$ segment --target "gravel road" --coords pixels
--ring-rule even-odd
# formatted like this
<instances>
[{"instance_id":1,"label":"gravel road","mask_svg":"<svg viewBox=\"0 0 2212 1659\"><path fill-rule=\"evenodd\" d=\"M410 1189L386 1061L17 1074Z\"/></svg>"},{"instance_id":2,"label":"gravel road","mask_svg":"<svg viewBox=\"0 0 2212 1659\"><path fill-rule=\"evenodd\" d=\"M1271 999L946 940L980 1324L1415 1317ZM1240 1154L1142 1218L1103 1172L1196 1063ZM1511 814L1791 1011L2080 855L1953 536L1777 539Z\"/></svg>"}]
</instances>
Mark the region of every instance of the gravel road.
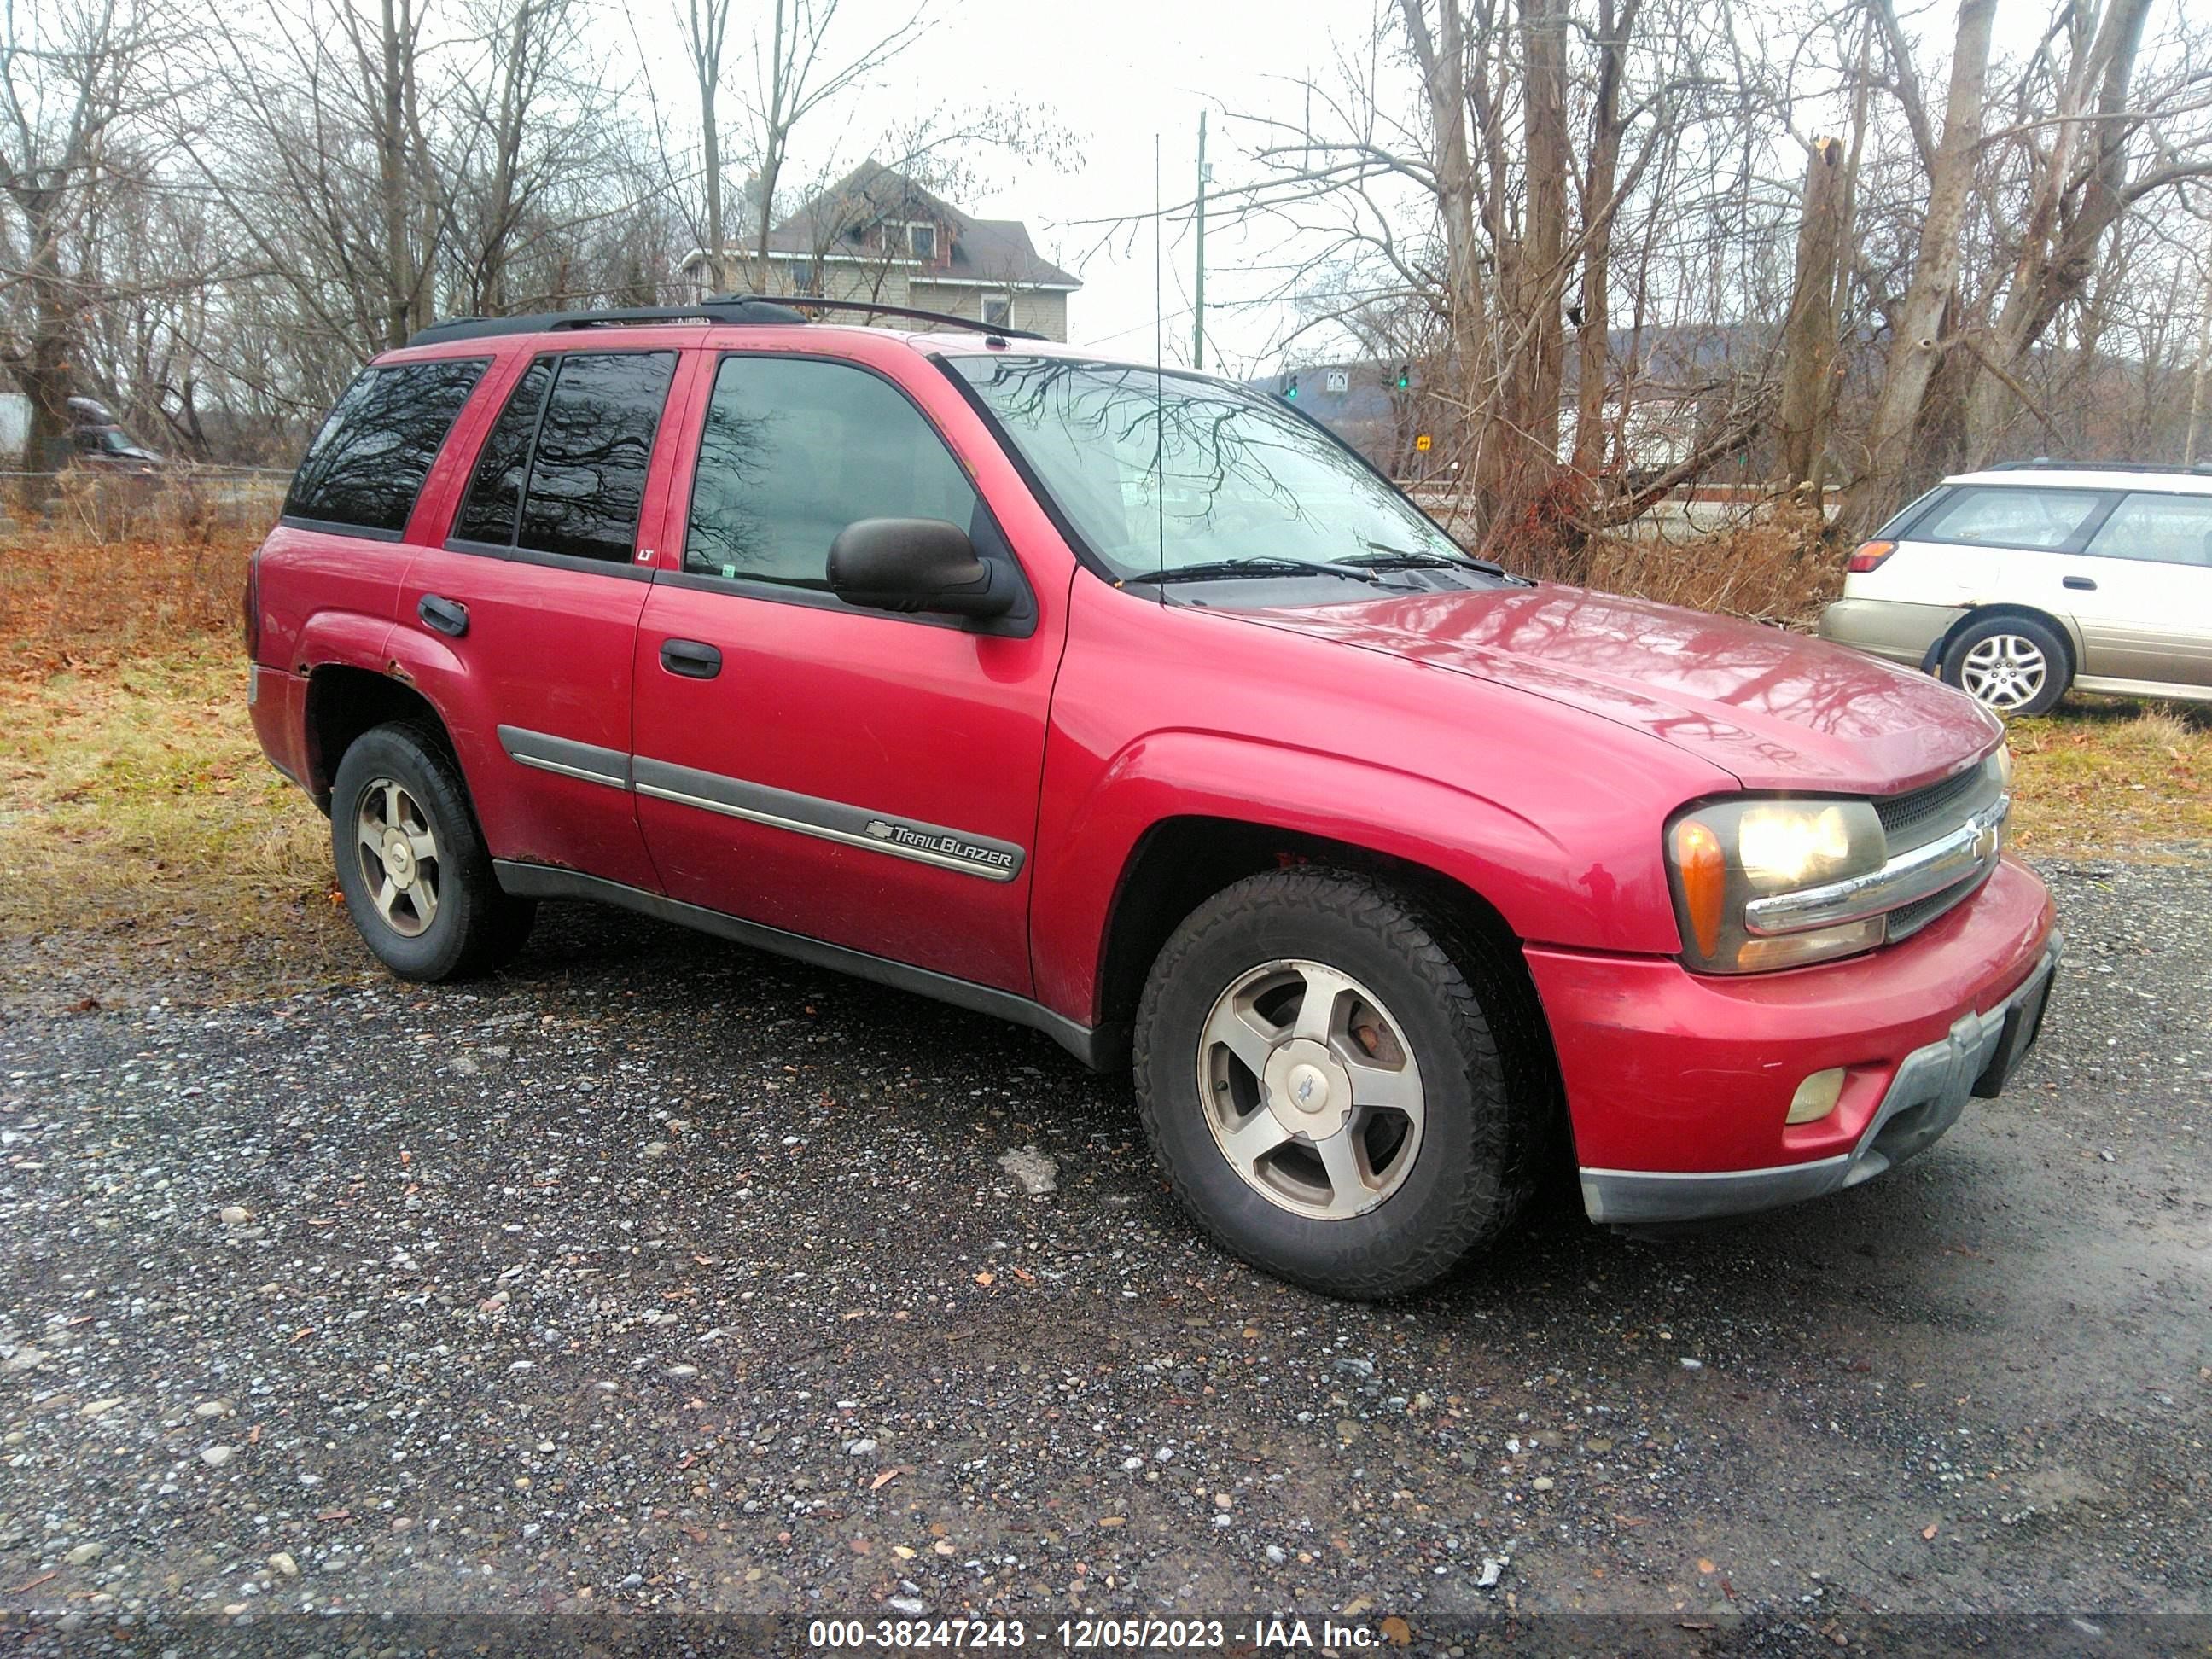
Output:
<instances>
[{"instance_id":1,"label":"gravel road","mask_svg":"<svg viewBox=\"0 0 2212 1659\"><path fill-rule=\"evenodd\" d=\"M2212 1149L2212 855L2169 864L2052 867L2069 951L2044 1042L2002 1101L1981 1103L1921 1163L1818 1205L1656 1243L1591 1229L1563 1188L1520 1237L1441 1293L1393 1308L1340 1305L1281 1286L1216 1254L1172 1210L1140 1145L1126 1085L1089 1077L1033 1034L605 911L550 908L517 969L479 988L422 990L380 978L271 1003L19 1016L1 1027L0 1610L40 1626L293 1609L507 1613L600 1607L827 1613L1334 1612L1433 1630L1492 1613L1637 1612L1692 1630L1727 1617L1834 1641L1871 1612L2210 1612Z\"/></svg>"}]
</instances>

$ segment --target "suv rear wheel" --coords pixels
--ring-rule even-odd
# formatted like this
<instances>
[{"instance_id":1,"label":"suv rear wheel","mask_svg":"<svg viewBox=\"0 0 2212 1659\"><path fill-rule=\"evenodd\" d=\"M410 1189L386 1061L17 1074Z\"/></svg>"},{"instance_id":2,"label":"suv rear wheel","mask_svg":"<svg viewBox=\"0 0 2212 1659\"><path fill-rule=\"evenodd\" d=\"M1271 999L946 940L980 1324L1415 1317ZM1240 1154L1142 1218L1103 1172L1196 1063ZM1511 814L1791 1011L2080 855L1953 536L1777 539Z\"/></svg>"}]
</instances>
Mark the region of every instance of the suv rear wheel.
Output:
<instances>
[{"instance_id":1,"label":"suv rear wheel","mask_svg":"<svg viewBox=\"0 0 2212 1659\"><path fill-rule=\"evenodd\" d=\"M397 975L434 982L489 972L510 958L524 942L534 917L535 900L514 897L500 889L456 769L434 739L416 726L395 722L370 729L344 750L332 786L331 817L337 877L355 924L373 952Z\"/></svg>"},{"instance_id":2,"label":"suv rear wheel","mask_svg":"<svg viewBox=\"0 0 2212 1659\"><path fill-rule=\"evenodd\" d=\"M1306 867L1248 878L1206 901L1176 929L1154 963L1138 1014L1133 1064L1140 1114L1164 1173L1182 1202L1223 1246L1268 1273L1328 1294L1365 1298L1410 1292L1442 1277L1512 1221L1527 1196L1536 1127L1534 1103L1512 1100L1484 1000L1437 927L1406 894L1357 874Z\"/></svg>"},{"instance_id":3,"label":"suv rear wheel","mask_svg":"<svg viewBox=\"0 0 2212 1659\"><path fill-rule=\"evenodd\" d=\"M1963 628L1944 652L1940 673L1944 682L1965 691L2000 715L2040 715L2058 703L2071 680L2070 659L2065 642L2051 625L2031 617L2008 614L1978 620Z\"/></svg>"}]
</instances>

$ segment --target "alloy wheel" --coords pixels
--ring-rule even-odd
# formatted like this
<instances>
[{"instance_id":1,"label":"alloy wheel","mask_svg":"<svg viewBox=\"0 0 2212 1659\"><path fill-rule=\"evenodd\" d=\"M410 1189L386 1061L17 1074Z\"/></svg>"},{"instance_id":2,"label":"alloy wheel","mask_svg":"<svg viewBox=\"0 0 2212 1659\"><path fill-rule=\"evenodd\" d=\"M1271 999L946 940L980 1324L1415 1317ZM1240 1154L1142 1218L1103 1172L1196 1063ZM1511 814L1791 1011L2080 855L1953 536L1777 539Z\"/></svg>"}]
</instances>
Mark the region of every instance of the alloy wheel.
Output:
<instances>
[{"instance_id":1,"label":"alloy wheel","mask_svg":"<svg viewBox=\"0 0 2212 1659\"><path fill-rule=\"evenodd\" d=\"M440 855L434 830L424 808L406 786L386 776L373 779L362 793L356 817L356 839L363 888L381 920L398 935L411 939L422 935L435 920L439 903Z\"/></svg>"},{"instance_id":2,"label":"alloy wheel","mask_svg":"<svg viewBox=\"0 0 2212 1659\"><path fill-rule=\"evenodd\" d=\"M2004 713L2017 710L2033 702L2042 693L2049 675L2049 663L2044 652L2033 640L2019 635L1997 633L1977 642L1966 654L1960 668L1961 687L1987 707Z\"/></svg>"},{"instance_id":3,"label":"alloy wheel","mask_svg":"<svg viewBox=\"0 0 2212 1659\"><path fill-rule=\"evenodd\" d=\"M1396 1019L1366 986L1328 965L1303 958L1266 963L1241 975L1218 999L1201 1030L1197 1061L1200 1097L1218 1148L1246 1182L1278 1206L1310 1219L1347 1220L1374 1209L1402 1187L1419 1154L1425 1121L1425 1096L1419 1066Z\"/></svg>"}]
</instances>

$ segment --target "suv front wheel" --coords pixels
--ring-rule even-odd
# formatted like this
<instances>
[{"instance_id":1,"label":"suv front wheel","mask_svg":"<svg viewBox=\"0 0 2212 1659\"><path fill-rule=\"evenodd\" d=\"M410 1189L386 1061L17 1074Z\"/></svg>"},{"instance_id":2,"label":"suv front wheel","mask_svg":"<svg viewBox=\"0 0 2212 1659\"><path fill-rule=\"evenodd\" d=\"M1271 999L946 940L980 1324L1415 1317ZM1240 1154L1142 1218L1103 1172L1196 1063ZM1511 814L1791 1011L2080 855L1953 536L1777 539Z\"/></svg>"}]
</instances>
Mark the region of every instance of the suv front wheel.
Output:
<instances>
[{"instance_id":1,"label":"suv front wheel","mask_svg":"<svg viewBox=\"0 0 2212 1659\"><path fill-rule=\"evenodd\" d=\"M536 901L509 896L500 888L454 766L434 738L416 726L394 722L371 729L344 750L333 782L331 812L337 876L352 919L371 951L401 978L433 982L489 972L511 957L527 937Z\"/></svg>"},{"instance_id":2,"label":"suv front wheel","mask_svg":"<svg viewBox=\"0 0 2212 1659\"><path fill-rule=\"evenodd\" d=\"M1223 1246L1268 1273L1330 1295L1369 1298L1411 1292L1440 1278L1510 1224L1527 1197L1536 1125L1531 1103L1511 1099L1492 1026L1467 968L1409 896L1360 875L1309 866L1250 877L1207 900L1176 930L1153 966L1138 1014L1133 1065L1140 1113L1164 1174L1182 1201Z\"/></svg>"}]
</instances>

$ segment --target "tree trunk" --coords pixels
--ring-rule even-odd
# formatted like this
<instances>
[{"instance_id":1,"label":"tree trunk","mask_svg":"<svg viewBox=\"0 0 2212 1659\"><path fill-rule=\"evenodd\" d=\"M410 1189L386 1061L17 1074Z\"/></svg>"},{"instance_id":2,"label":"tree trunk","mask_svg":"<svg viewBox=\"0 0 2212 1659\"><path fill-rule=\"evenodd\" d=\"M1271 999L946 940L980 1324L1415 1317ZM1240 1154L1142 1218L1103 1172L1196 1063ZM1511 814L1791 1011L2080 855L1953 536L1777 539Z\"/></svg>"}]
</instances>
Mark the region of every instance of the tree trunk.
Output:
<instances>
[{"instance_id":1,"label":"tree trunk","mask_svg":"<svg viewBox=\"0 0 2212 1659\"><path fill-rule=\"evenodd\" d=\"M385 243L386 291L382 310L382 337L376 343L379 349L403 345L409 334L416 287L410 247L410 231L406 103L403 76L403 44L398 0L380 0L381 82L377 141L380 201Z\"/></svg>"},{"instance_id":2,"label":"tree trunk","mask_svg":"<svg viewBox=\"0 0 2212 1659\"><path fill-rule=\"evenodd\" d=\"M2062 92L2049 151L2038 160L2038 179L2002 306L1983 353L1995 370L1976 374L1968 389L1963 417L1967 464L1979 466L1994 458L2015 402L2002 377L2014 373L2066 305L2081 297L2095 266L2097 246L2125 208L2124 153L2130 123L2124 119L2132 72L2150 0L2116 0ZM2065 209L2079 190L2080 207L2070 216ZM2085 123L2094 89L2096 121ZM2089 154L2078 173L2075 155L2086 147Z\"/></svg>"},{"instance_id":3,"label":"tree trunk","mask_svg":"<svg viewBox=\"0 0 2212 1659\"><path fill-rule=\"evenodd\" d=\"M1486 401L1482 379L1488 354L1486 305L1478 266L1477 197L1468 132L1468 72L1461 0L1437 0L1437 23L1432 37L1421 0L1400 0L1408 38L1423 78L1436 156L1437 195L1447 253L1446 302L1450 350L1446 398L1469 410ZM1452 447L1462 447L1469 425L1462 415Z\"/></svg>"},{"instance_id":4,"label":"tree trunk","mask_svg":"<svg viewBox=\"0 0 2212 1659\"><path fill-rule=\"evenodd\" d=\"M1982 123L1996 0L1960 0L1944 126L1931 171L1928 210L1923 219L1910 283L1899 312L1882 388L1868 434L1866 465L1844 507L1848 523L1867 528L1893 507L1911 461L1912 438L1927 388L1943 350L1938 328L1956 279Z\"/></svg>"},{"instance_id":5,"label":"tree trunk","mask_svg":"<svg viewBox=\"0 0 2212 1659\"><path fill-rule=\"evenodd\" d=\"M1833 309L1836 271L1842 252L1845 169L1840 140L1819 137L1811 146L1797 246L1794 288L1781 342L1782 374L1776 483L1786 489L1814 477L1824 445L1826 418L1837 342Z\"/></svg>"},{"instance_id":6,"label":"tree trunk","mask_svg":"<svg viewBox=\"0 0 2212 1659\"><path fill-rule=\"evenodd\" d=\"M1577 398L1572 467L1584 493L1605 465L1607 430L1605 412L1609 334L1608 281L1613 216L1622 137L1619 94L1628 36L1638 6L1631 0L1617 18L1614 0L1598 0L1601 61L1593 116L1592 145L1580 200L1583 241L1577 346Z\"/></svg>"},{"instance_id":7,"label":"tree trunk","mask_svg":"<svg viewBox=\"0 0 2212 1659\"><path fill-rule=\"evenodd\" d=\"M1488 489L1492 515L1524 514L1558 475L1565 348L1563 305L1567 275L1565 262L1569 162L1565 103L1565 36L1568 25L1565 0L1523 0L1524 108L1527 158L1523 236L1514 263L1517 358L1508 377L1507 423L1488 448L1494 465Z\"/></svg>"}]
</instances>

